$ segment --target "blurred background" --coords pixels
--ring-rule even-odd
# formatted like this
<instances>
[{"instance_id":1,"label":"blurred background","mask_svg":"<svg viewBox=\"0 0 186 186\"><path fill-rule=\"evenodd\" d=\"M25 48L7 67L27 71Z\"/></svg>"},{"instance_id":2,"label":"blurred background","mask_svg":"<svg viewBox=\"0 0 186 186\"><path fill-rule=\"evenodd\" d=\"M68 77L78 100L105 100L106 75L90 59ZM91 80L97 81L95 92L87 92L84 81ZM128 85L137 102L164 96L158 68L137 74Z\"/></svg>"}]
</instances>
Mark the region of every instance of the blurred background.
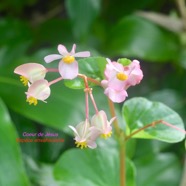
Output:
<instances>
[{"instance_id":1,"label":"blurred background","mask_svg":"<svg viewBox=\"0 0 186 186\"><path fill-rule=\"evenodd\" d=\"M92 56L99 56L108 57L114 60L123 57L140 60L144 78L141 84L129 90L129 98L142 96L154 101L161 101L179 113L184 121L186 121L186 27L186 9L184 0L68 0L55 0L51 1L41 0L1 0L0 7L0 166L0 186L25 186L29 185L38 186L55 186L60 185L73 186L73 184L56 181L57 176L53 172L53 168L67 150L74 148L74 141L67 128L68 124L75 125L84 119L84 102L83 91L69 89L62 83L54 85L48 103L39 103L36 107L26 104L25 89L19 81L19 77L12 72L19 65L30 62L35 62L46 65L43 59L48 54L57 53L57 44L64 44L70 50L73 43L77 43L77 51L87 50L91 51ZM184 169L185 148L183 143L171 144L151 140L131 140L127 153L129 158L133 161L136 168L135 180L137 186L161 186L165 185L174 186L185 186L183 173ZM17 143L15 138L23 138L23 132L34 133L45 132L57 133L59 137L64 139L64 143ZM97 102L107 110L107 102L100 91L96 88L95 93ZM56 76L52 74L47 77L52 80ZM56 65L51 63L52 67ZM66 175L64 171L62 175Z\"/></svg>"}]
</instances>

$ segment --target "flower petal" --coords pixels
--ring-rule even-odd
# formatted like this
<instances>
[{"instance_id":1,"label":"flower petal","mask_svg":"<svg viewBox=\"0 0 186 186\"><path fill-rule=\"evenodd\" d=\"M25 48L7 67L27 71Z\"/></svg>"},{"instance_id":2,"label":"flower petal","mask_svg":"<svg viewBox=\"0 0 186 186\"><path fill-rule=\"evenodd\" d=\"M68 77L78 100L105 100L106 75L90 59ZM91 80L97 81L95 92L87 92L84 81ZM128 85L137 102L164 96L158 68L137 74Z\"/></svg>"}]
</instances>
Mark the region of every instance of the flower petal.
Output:
<instances>
[{"instance_id":1,"label":"flower petal","mask_svg":"<svg viewBox=\"0 0 186 186\"><path fill-rule=\"evenodd\" d=\"M79 135L75 127L69 125L69 128L71 128L75 134L75 135L79 137Z\"/></svg>"},{"instance_id":2,"label":"flower petal","mask_svg":"<svg viewBox=\"0 0 186 186\"><path fill-rule=\"evenodd\" d=\"M108 81L108 87L109 87L117 91L119 91L123 90L125 83L125 81L122 81L118 79L115 77L111 79Z\"/></svg>"},{"instance_id":3,"label":"flower petal","mask_svg":"<svg viewBox=\"0 0 186 186\"><path fill-rule=\"evenodd\" d=\"M59 46L58 44L58 52L63 56L67 55L69 53L66 48L65 46L60 44Z\"/></svg>"},{"instance_id":4,"label":"flower petal","mask_svg":"<svg viewBox=\"0 0 186 186\"><path fill-rule=\"evenodd\" d=\"M51 91L50 90L50 86L49 88L48 81L46 80L39 80L37 81L32 84L31 85L28 89L28 92L26 92L27 98L29 97L33 97L39 100L43 101L47 99L50 95Z\"/></svg>"},{"instance_id":5,"label":"flower petal","mask_svg":"<svg viewBox=\"0 0 186 186\"><path fill-rule=\"evenodd\" d=\"M113 102L119 103L124 101L128 95L126 91L127 90L117 91L115 90L110 88L106 88L104 92Z\"/></svg>"},{"instance_id":6,"label":"flower petal","mask_svg":"<svg viewBox=\"0 0 186 186\"><path fill-rule=\"evenodd\" d=\"M90 52L88 51L82 51L84 52L79 52L74 54L73 56L76 57L89 57L90 56Z\"/></svg>"},{"instance_id":7,"label":"flower petal","mask_svg":"<svg viewBox=\"0 0 186 186\"><path fill-rule=\"evenodd\" d=\"M76 46L76 44L73 44L72 49L70 53L71 55L75 54Z\"/></svg>"},{"instance_id":8,"label":"flower petal","mask_svg":"<svg viewBox=\"0 0 186 186\"><path fill-rule=\"evenodd\" d=\"M73 79L77 77L78 73L78 65L77 61L72 62L74 63L68 64L67 64L62 61L60 61L58 68L59 68L59 72L63 78L64 79Z\"/></svg>"},{"instance_id":9,"label":"flower petal","mask_svg":"<svg viewBox=\"0 0 186 186\"><path fill-rule=\"evenodd\" d=\"M62 57L62 56L58 54L53 54L46 56L44 59L46 63L49 63L55 60L63 58Z\"/></svg>"},{"instance_id":10,"label":"flower petal","mask_svg":"<svg viewBox=\"0 0 186 186\"><path fill-rule=\"evenodd\" d=\"M139 61L135 60L133 60L129 67L129 72L130 70L128 78L126 81L126 88L127 88L131 86L135 86L135 85L140 83L143 77L143 73L141 69L140 70L140 66Z\"/></svg>"},{"instance_id":11,"label":"flower petal","mask_svg":"<svg viewBox=\"0 0 186 186\"><path fill-rule=\"evenodd\" d=\"M107 88L108 86L108 81L107 80L103 80L102 79L101 84L103 88Z\"/></svg>"},{"instance_id":12,"label":"flower petal","mask_svg":"<svg viewBox=\"0 0 186 186\"><path fill-rule=\"evenodd\" d=\"M36 63L28 63L21 65L17 67L14 71L14 73L21 75L25 77L32 83L35 81L42 79L44 79L45 76L47 71L45 67L43 65Z\"/></svg>"},{"instance_id":13,"label":"flower petal","mask_svg":"<svg viewBox=\"0 0 186 186\"><path fill-rule=\"evenodd\" d=\"M97 147L97 143L96 145L95 141L88 140L87 143L88 147L92 149L95 149Z\"/></svg>"}]
</instances>

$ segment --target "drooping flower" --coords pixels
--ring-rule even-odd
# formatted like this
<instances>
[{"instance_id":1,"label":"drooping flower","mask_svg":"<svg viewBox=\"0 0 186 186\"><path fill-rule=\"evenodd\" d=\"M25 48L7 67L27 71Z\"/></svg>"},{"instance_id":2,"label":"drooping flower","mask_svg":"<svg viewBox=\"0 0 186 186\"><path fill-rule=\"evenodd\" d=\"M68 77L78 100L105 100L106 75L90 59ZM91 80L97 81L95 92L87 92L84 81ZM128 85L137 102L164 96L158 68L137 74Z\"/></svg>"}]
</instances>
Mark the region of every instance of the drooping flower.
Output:
<instances>
[{"instance_id":1,"label":"drooping flower","mask_svg":"<svg viewBox=\"0 0 186 186\"><path fill-rule=\"evenodd\" d=\"M100 111L93 116L91 120L91 125L96 127L100 133L101 137L105 138L105 139L111 136L112 132L112 125L111 127L112 122L117 118L115 117L114 117L109 121L107 120L107 116L105 112L102 110Z\"/></svg>"},{"instance_id":2,"label":"drooping flower","mask_svg":"<svg viewBox=\"0 0 186 186\"><path fill-rule=\"evenodd\" d=\"M80 149L86 148L88 147L93 149L97 147L97 144L95 142L96 138L99 136L99 132L98 131L95 127L91 127L89 121L87 119L84 121L79 123L76 127L70 126L69 127L73 130L75 137L76 138L74 138L76 142L75 141L76 146L82 148Z\"/></svg>"},{"instance_id":3,"label":"drooping flower","mask_svg":"<svg viewBox=\"0 0 186 186\"><path fill-rule=\"evenodd\" d=\"M26 93L27 96L27 100L26 100L31 106L31 104L36 105L37 105L38 101L39 100L45 102L46 102L45 100L49 97L51 92L48 81L46 80L39 80L37 81L36 81L32 84L31 85L28 89L28 91Z\"/></svg>"},{"instance_id":4,"label":"drooping flower","mask_svg":"<svg viewBox=\"0 0 186 186\"><path fill-rule=\"evenodd\" d=\"M52 54L45 57L44 59L46 63L49 63L55 60L60 59L61 59L58 66L59 72L63 78L64 79L74 79L78 74L78 63L75 59L75 57L88 57L90 56L90 52L88 51L86 51L75 53L76 46L74 43L71 52L68 52L65 46L60 44L59 46L58 44L58 52L61 54Z\"/></svg>"},{"instance_id":5,"label":"drooping flower","mask_svg":"<svg viewBox=\"0 0 186 186\"><path fill-rule=\"evenodd\" d=\"M101 82L102 85L105 89L104 93L114 102L120 103L121 102L125 100L128 95L126 91L130 86L135 86L133 85L139 84L143 77L143 73L140 68L139 61L135 60L134 60L129 64L125 66L117 62L111 62L110 59L107 59L108 64L106 66L105 72L105 77L106 79Z\"/></svg>"},{"instance_id":6,"label":"drooping flower","mask_svg":"<svg viewBox=\"0 0 186 186\"><path fill-rule=\"evenodd\" d=\"M29 83L32 83L38 80L40 80L44 79L46 74L47 70L43 65L36 63L27 63L22 65L21 65L15 68L14 73L19 74L20 76L20 80L24 85L25 86L29 85Z\"/></svg>"}]
</instances>

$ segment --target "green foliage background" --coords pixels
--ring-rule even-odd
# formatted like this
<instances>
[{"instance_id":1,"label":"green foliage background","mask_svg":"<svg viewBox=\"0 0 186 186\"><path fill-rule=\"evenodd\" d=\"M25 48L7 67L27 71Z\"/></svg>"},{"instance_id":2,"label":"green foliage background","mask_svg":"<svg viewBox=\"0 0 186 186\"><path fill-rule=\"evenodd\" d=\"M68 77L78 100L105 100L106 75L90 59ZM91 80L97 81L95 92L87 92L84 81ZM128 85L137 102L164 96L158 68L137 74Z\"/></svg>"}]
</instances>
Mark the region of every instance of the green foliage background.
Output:
<instances>
[{"instance_id":1,"label":"green foliage background","mask_svg":"<svg viewBox=\"0 0 186 186\"><path fill-rule=\"evenodd\" d=\"M100 78L103 69L99 64L102 59L95 56L107 57L114 59L125 57L132 59L138 59L141 63L141 67L144 73L144 78L141 84L128 90L129 99L136 96L145 97L152 101L159 101L167 105L181 115L185 123L186 119L186 101L185 97L186 87L186 33L183 26L178 27L181 17L176 1L156 0L78 0L55 0L51 1L41 0L2 0L0 4L0 148L0 186L7 186L88 186L119 186L119 173L118 152L114 137L106 141L98 141L99 148L94 151L75 149L72 135L67 125L75 125L84 119L84 102L83 91L78 89L82 82L72 82L58 83L52 87L52 93L47 104L40 102L37 107L29 106L25 101L25 89L19 81L18 76L12 73L16 66L29 62L37 62L51 68L57 64L46 65L43 59L46 55L57 52L57 44L65 44L69 50L73 43L77 43L77 50L90 50L93 57L89 62L79 60L81 71L94 78ZM167 143L153 140L133 139L127 143L127 186L161 186L165 185L176 186L180 184L184 167L185 150L183 141L175 144ZM16 138L23 138L23 132L34 133L44 132L58 133L60 137L64 139L64 143L16 143ZM101 108L109 112L106 99L101 88L95 87L94 92L96 101ZM151 139L162 139L162 135L156 135L152 130L147 132ZM148 101L142 98L135 100L145 108ZM128 108L133 117L131 102L127 101L123 108ZM156 21L150 18L150 12L155 12ZM140 118L136 117L139 121L146 122L150 118ZM164 111L168 108L159 104L160 110ZM117 110L119 114L123 105L118 105ZM53 79L56 75L48 75L47 79ZM166 18L156 16L163 13ZM176 135L168 130L167 134ZM180 141L175 137L176 141L162 140L173 142ZM126 120L130 121L123 111ZM94 61L98 62L98 66L95 65Z\"/></svg>"}]
</instances>

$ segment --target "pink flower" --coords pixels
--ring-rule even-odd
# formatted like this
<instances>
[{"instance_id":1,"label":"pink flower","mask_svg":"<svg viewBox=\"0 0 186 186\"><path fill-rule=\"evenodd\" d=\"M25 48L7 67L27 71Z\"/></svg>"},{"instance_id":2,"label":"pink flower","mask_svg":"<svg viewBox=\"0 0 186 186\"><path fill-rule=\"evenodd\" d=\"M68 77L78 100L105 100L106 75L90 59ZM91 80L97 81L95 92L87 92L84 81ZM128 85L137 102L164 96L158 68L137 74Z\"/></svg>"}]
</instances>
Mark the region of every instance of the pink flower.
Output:
<instances>
[{"instance_id":1,"label":"pink flower","mask_svg":"<svg viewBox=\"0 0 186 186\"><path fill-rule=\"evenodd\" d=\"M102 85L105 89L104 93L114 102L120 103L121 102L125 100L128 95L126 91L130 86L135 86L133 85L139 84L143 77L143 74L140 68L139 61L135 60L132 61L129 65L125 66L117 62L111 62L110 59L107 59L108 64L106 65L105 74L106 79L101 82Z\"/></svg>"},{"instance_id":2,"label":"pink flower","mask_svg":"<svg viewBox=\"0 0 186 186\"><path fill-rule=\"evenodd\" d=\"M58 65L59 72L63 78L64 79L74 79L78 74L78 63L75 59L75 57L88 57L90 56L90 52L86 51L75 53L76 45L74 44L72 48L71 52L68 52L65 46L61 45L58 45L58 52L61 54L52 54L45 57L44 59L46 63L49 63L55 60L60 59L59 66Z\"/></svg>"},{"instance_id":3,"label":"pink flower","mask_svg":"<svg viewBox=\"0 0 186 186\"><path fill-rule=\"evenodd\" d=\"M115 117L114 117L109 121L107 120L107 116L105 112L102 110L100 111L92 117L91 121L91 125L96 127L100 133L101 135L101 137L105 138L105 139L111 136L112 132L112 125L111 127L112 122L117 118Z\"/></svg>"},{"instance_id":4,"label":"pink flower","mask_svg":"<svg viewBox=\"0 0 186 186\"><path fill-rule=\"evenodd\" d=\"M32 83L38 80L44 79L47 71L45 67L43 65L36 63L26 63L28 64L24 64L17 67L14 71L14 73L21 75L20 78L21 82L26 86L29 85L29 82Z\"/></svg>"},{"instance_id":5,"label":"pink flower","mask_svg":"<svg viewBox=\"0 0 186 186\"><path fill-rule=\"evenodd\" d=\"M68 126L73 130L75 137L76 138L74 138L76 142L75 143L77 146L78 147L82 148L80 149L87 148L88 145L88 147L93 149L97 147L97 144L95 142L96 139L99 135L98 131L95 127L91 127L89 122L86 118L86 120L80 123L75 127L72 126Z\"/></svg>"},{"instance_id":6,"label":"pink flower","mask_svg":"<svg viewBox=\"0 0 186 186\"><path fill-rule=\"evenodd\" d=\"M37 81L36 81L32 84L31 85L28 89L28 91L26 93L27 97L27 101L30 105L32 104L37 105L39 99L40 100L44 102L46 102L45 100L49 97L51 92L48 81L46 80L39 80Z\"/></svg>"}]
</instances>

